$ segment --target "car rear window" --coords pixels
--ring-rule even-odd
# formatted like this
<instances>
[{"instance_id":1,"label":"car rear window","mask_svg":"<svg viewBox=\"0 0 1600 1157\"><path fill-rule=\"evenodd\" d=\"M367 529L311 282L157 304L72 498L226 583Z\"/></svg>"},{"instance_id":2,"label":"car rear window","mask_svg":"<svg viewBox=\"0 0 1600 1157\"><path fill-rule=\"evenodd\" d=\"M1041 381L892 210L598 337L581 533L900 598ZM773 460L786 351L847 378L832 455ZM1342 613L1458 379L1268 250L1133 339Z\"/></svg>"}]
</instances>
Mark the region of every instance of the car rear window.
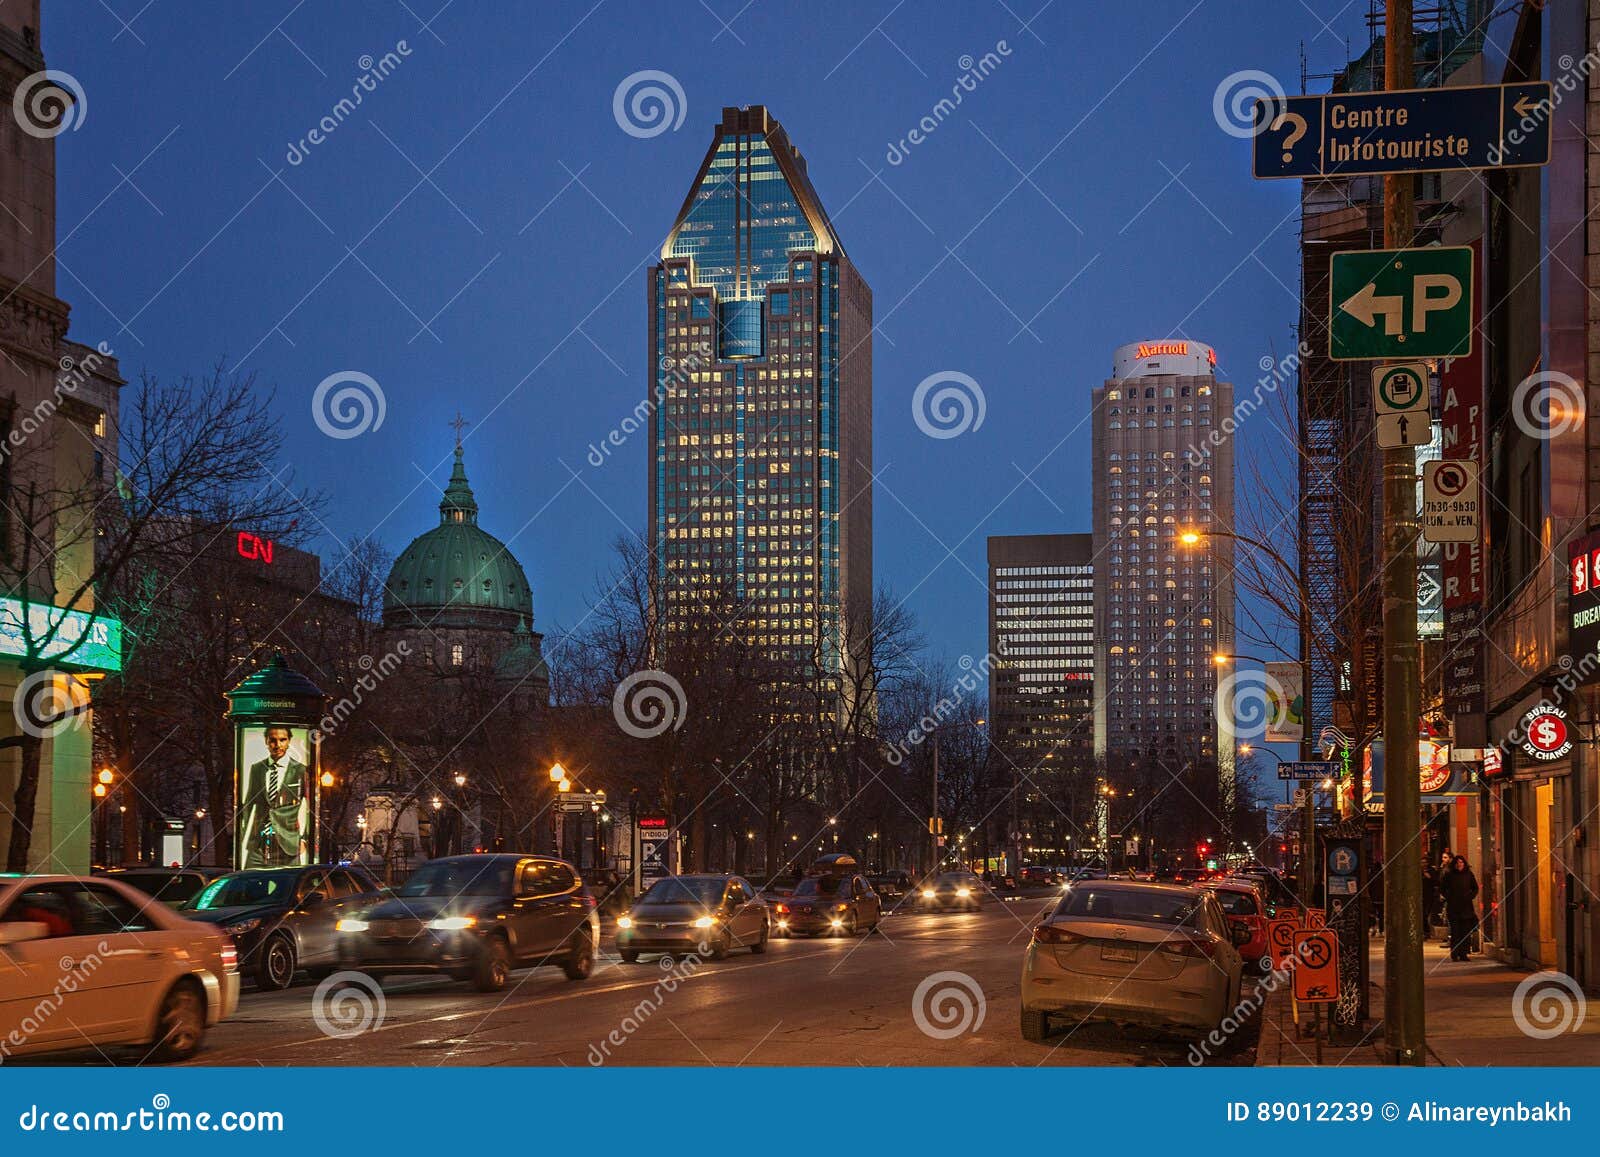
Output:
<instances>
[{"instance_id":1,"label":"car rear window","mask_svg":"<svg viewBox=\"0 0 1600 1157\"><path fill-rule=\"evenodd\" d=\"M1086 885L1078 885L1066 893L1056 908L1055 915L1107 920L1120 920L1170 925L1190 924L1200 903L1198 896L1132 888L1110 889Z\"/></svg>"},{"instance_id":2,"label":"car rear window","mask_svg":"<svg viewBox=\"0 0 1600 1157\"><path fill-rule=\"evenodd\" d=\"M1258 914L1258 906L1254 897L1251 893L1217 889L1215 893L1216 898L1225 913L1234 916L1250 916Z\"/></svg>"}]
</instances>

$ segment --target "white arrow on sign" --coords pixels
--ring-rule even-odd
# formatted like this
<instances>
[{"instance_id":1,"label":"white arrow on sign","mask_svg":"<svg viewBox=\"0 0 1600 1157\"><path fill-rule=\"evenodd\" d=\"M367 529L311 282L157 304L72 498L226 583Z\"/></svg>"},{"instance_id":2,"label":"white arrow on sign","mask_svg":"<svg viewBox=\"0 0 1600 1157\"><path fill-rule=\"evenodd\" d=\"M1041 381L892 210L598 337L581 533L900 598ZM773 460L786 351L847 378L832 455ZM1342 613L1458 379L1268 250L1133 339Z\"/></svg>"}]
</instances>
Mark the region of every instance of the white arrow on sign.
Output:
<instances>
[{"instance_id":1,"label":"white arrow on sign","mask_svg":"<svg viewBox=\"0 0 1600 1157\"><path fill-rule=\"evenodd\" d=\"M1341 304L1340 308L1367 327L1374 326L1378 314L1383 314L1385 321L1384 334L1391 336L1401 334L1404 305L1403 297L1377 294L1373 284L1368 283L1359 291Z\"/></svg>"}]
</instances>

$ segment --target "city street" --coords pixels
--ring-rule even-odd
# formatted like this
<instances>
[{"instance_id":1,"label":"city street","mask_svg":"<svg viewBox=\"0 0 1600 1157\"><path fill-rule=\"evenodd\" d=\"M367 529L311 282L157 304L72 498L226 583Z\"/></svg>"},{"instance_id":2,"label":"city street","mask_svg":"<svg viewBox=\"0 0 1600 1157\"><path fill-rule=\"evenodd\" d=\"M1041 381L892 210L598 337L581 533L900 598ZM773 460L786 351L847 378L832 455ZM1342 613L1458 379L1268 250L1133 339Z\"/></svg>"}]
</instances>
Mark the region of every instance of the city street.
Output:
<instances>
[{"instance_id":1,"label":"city street","mask_svg":"<svg viewBox=\"0 0 1600 1157\"><path fill-rule=\"evenodd\" d=\"M652 955L633 965L622 964L609 944L590 979L574 984L553 968L519 972L506 992L486 996L461 983L433 978L393 978L384 985L386 1008L382 1026L347 1039L332 1039L312 1019L313 984L305 982L286 992L265 994L247 988L237 1015L212 1030L196 1063L207 1065L590 1065L608 1034L634 1016L641 1022L605 1063L620 1065L1187 1065L1187 1042L1099 1024L1057 1033L1043 1044L1026 1044L1019 1035L1017 999L1021 957L1031 926L1046 902L987 903L979 913L924 914L886 917L881 933L853 939L773 940L763 957L737 951L722 961L705 961L645 1016L640 1007L667 973ZM943 1040L924 1034L912 1016L913 994L925 977L946 970L968 974L981 990L986 1007L981 1026ZM1237 1048L1217 1063L1252 1065L1255 1025L1250 1025ZM80 1064L103 1062L95 1053L53 1056L47 1063Z\"/></svg>"}]
</instances>

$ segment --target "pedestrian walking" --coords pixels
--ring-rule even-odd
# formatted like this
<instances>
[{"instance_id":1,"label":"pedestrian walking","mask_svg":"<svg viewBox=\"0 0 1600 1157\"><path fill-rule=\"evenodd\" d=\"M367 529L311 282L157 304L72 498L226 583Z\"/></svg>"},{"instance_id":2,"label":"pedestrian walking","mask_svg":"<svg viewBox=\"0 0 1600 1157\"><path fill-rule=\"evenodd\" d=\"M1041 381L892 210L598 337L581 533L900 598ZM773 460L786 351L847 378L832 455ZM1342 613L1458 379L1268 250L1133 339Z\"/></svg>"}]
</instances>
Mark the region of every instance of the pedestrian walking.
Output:
<instances>
[{"instance_id":1,"label":"pedestrian walking","mask_svg":"<svg viewBox=\"0 0 1600 1157\"><path fill-rule=\"evenodd\" d=\"M1452 960L1466 961L1470 953L1473 934L1477 924L1477 912L1475 902L1480 887L1465 857L1456 855L1451 862L1450 869L1444 878L1442 889L1448 923Z\"/></svg>"}]
</instances>

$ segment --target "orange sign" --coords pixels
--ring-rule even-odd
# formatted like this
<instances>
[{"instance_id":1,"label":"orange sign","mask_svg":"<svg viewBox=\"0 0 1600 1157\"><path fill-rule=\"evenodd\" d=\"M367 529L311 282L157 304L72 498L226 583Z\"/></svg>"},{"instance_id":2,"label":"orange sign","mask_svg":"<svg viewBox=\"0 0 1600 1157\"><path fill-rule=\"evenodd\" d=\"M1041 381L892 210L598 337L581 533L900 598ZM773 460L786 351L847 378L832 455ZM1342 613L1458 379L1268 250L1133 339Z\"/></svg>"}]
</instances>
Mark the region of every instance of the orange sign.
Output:
<instances>
[{"instance_id":1,"label":"orange sign","mask_svg":"<svg viewBox=\"0 0 1600 1157\"><path fill-rule=\"evenodd\" d=\"M1325 925L1325 910L1321 908L1308 908L1306 911L1305 927L1312 928L1317 928Z\"/></svg>"},{"instance_id":2,"label":"orange sign","mask_svg":"<svg viewBox=\"0 0 1600 1157\"><path fill-rule=\"evenodd\" d=\"M1285 917L1280 916L1268 921L1268 935L1271 958L1274 970L1283 969L1293 953L1295 935L1299 927L1298 915Z\"/></svg>"},{"instance_id":3,"label":"orange sign","mask_svg":"<svg viewBox=\"0 0 1600 1157\"><path fill-rule=\"evenodd\" d=\"M1336 1001L1338 994L1338 941L1334 930L1319 927L1298 930L1294 935L1293 954L1296 961L1293 976L1293 995L1297 1001L1311 1003Z\"/></svg>"}]
</instances>

